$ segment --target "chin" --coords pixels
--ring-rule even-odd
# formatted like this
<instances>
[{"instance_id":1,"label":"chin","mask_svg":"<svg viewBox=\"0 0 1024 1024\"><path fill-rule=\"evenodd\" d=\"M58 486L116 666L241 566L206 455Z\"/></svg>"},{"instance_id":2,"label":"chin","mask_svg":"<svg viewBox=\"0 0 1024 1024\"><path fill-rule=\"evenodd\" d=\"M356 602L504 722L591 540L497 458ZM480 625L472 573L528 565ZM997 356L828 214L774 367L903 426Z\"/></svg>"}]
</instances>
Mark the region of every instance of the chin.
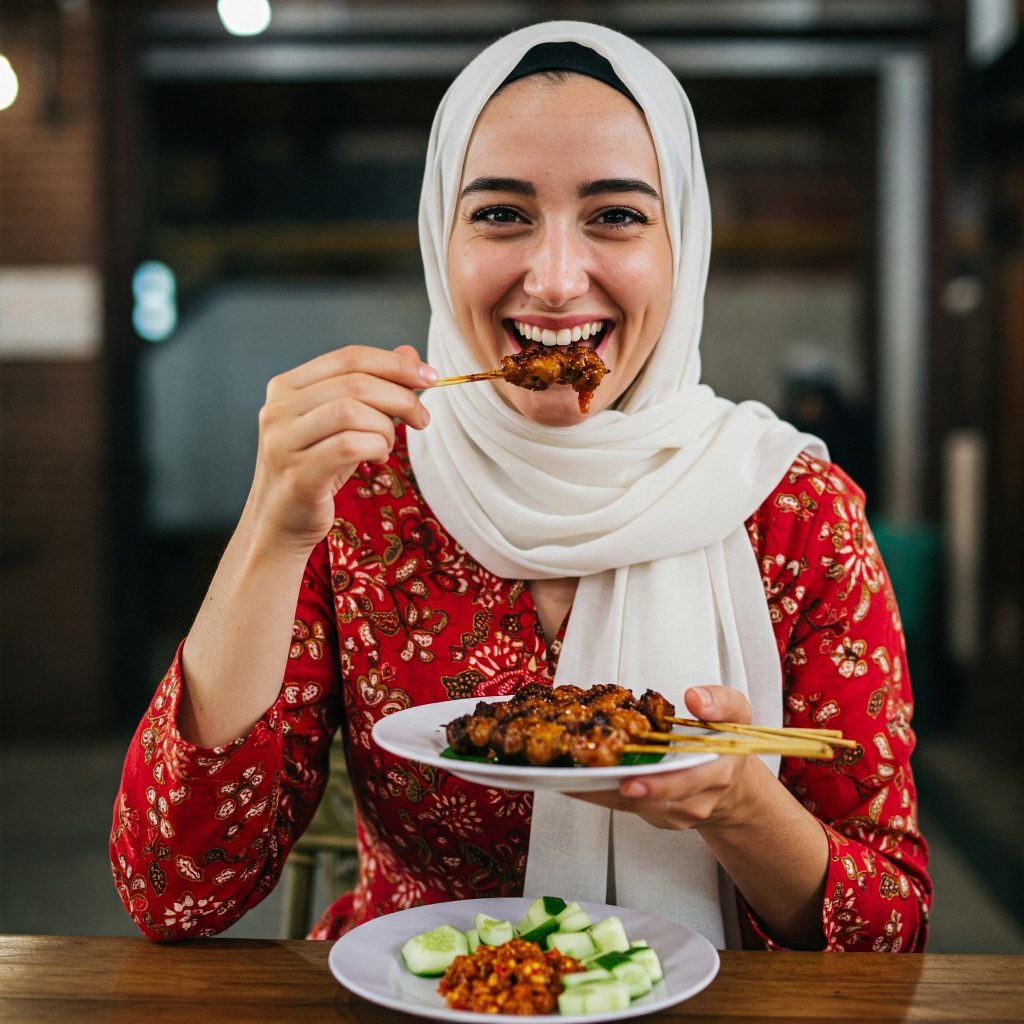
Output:
<instances>
[{"instance_id":1,"label":"chin","mask_svg":"<svg viewBox=\"0 0 1024 1024\"><path fill-rule=\"evenodd\" d=\"M530 420L543 426L571 426L582 422L594 414L598 409L593 404L590 412L584 414L580 412L576 393L569 387L558 387L542 392L525 392L521 389L514 389L518 392L509 403ZM508 389L514 387L507 384ZM508 402L510 396L505 396Z\"/></svg>"}]
</instances>

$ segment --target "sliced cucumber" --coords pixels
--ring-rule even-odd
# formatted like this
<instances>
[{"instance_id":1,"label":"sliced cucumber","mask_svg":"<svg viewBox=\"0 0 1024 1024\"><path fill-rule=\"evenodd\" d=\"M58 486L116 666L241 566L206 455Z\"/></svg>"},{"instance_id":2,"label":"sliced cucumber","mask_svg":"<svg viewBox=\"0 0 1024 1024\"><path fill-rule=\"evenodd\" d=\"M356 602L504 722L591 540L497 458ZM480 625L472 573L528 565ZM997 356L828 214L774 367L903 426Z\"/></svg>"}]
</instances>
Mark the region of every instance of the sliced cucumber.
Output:
<instances>
[{"instance_id":1,"label":"sliced cucumber","mask_svg":"<svg viewBox=\"0 0 1024 1024\"><path fill-rule=\"evenodd\" d=\"M499 921L482 913L477 913L474 920L475 927L481 944L491 946L498 946L510 941L514 936L513 926L510 921Z\"/></svg>"},{"instance_id":2,"label":"sliced cucumber","mask_svg":"<svg viewBox=\"0 0 1024 1024\"><path fill-rule=\"evenodd\" d=\"M472 953L481 945L478 932L476 928L468 930L465 934L467 939L468 949L468 953Z\"/></svg>"},{"instance_id":3,"label":"sliced cucumber","mask_svg":"<svg viewBox=\"0 0 1024 1024\"><path fill-rule=\"evenodd\" d=\"M519 924L517 930L521 937L527 941L542 942L545 936L552 932L559 930L558 916L568 907L563 899L556 897L540 897L532 903L523 919Z\"/></svg>"},{"instance_id":4,"label":"sliced cucumber","mask_svg":"<svg viewBox=\"0 0 1024 1024\"><path fill-rule=\"evenodd\" d=\"M580 907L578 903L574 902L566 907L556 918L558 926L557 931L564 932L582 931L591 926L592 922L589 916Z\"/></svg>"},{"instance_id":5,"label":"sliced cucumber","mask_svg":"<svg viewBox=\"0 0 1024 1024\"><path fill-rule=\"evenodd\" d=\"M630 1001L629 991L626 985L616 980L593 982L564 990L558 997L559 1012L564 1015L580 1015L610 1012L628 1008Z\"/></svg>"},{"instance_id":6,"label":"sliced cucumber","mask_svg":"<svg viewBox=\"0 0 1024 1024\"><path fill-rule=\"evenodd\" d=\"M596 950L593 941L587 932L583 931L575 932L552 932L546 938L546 948L550 950L556 949L565 955L581 960L592 955Z\"/></svg>"},{"instance_id":7,"label":"sliced cucumber","mask_svg":"<svg viewBox=\"0 0 1024 1024\"><path fill-rule=\"evenodd\" d=\"M624 952L630 948L630 944L620 919L613 915L598 921L590 927L589 932L599 952Z\"/></svg>"},{"instance_id":8,"label":"sliced cucumber","mask_svg":"<svg viewBox=\"0 0 1024 1024\"><path fill-rule=\"evenodd\" d=\"M660 961L655 951L646 945L641 946L633 945L627 954L632 962L640 964L647 972L652 983L660 981L665 975Z\"/></svg>"},{"instance_id":9,"label":"sliced cucumber","mask_svg":"<svg viewBox=\"0 0 1024 1024\"><path fill-rule=\"evenodd\" d=\"M585 965L590 969L604 969L610 971L616 966L630 960L630 955L626 953L617 951L613 951L606 953L598 953L591 957L586 958Z\"/></svg>"},{"instance_id":10,"label":"sliced cucumber","mask_svg":"<svg viewBox=\"0 0 1024 1024\"><path fill-rule=\"evenodd\" d=\"M613 980L613 976L610 972L600 968L596 968L590 970L580 971L561 975L560 979L564 988L568 989L598 981L604 981Z\"/></svg>"},{"instance_id":11,"label":"sliced cucumber","mask_svg":"<svg viewBox=\"0 0 1024 1024\"><path fill-rule=\"evenodd\" d=\"M401 951L404 961L411 972L420 976L434 976L443 974L458 955L468 954L468 943L465 933L449 924L443 924L434 929L411 938L403 946Z\"/></svg>"},{"instance_id":12,"label":"sliced cucumber","mask_svg":"<svg viewBox=\"0 0 1024 1024\"><path fill-rule=\"evenodd\" d=\"M653 986L652 981L645 967L630 958L610 969L613 977L627 986L631 999L637 998L650 992Z\"/></svg>"}]
</instances>

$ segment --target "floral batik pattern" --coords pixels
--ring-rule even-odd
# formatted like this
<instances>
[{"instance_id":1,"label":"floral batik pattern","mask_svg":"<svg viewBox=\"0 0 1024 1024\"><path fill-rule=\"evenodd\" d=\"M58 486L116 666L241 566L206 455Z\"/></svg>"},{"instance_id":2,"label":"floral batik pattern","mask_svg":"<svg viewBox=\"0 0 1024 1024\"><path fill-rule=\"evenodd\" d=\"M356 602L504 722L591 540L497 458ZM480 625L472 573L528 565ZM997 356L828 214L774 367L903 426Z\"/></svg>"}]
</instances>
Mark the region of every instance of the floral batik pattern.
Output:
<instances>
[{"instance_id":1,"label":"floral batik pattern","mask_svg":"<svg viewBox=\"0 0 1024 1024\"><path fill-rule=\"evenodd\" d=\"M408 907L456 899L521 895L529 841L532 796L463 782L450 773L389 755L370 742L374 722L401 708L480 695L511 693L526 681L552 682L563 635L548 647L525 582L498 578L477 564L437 522L415 487L401 431L392 458L383 466L364 464L337 497L335 525L310 558L300 592L287 671L280 696L247 736L224 748L200 749L184 740L175 726L182 685L180 652L159 686L131 744L114 813L110 850L115 884L128 911L146 935L162 940L219 933L272 891L291 848L313 815L327 780L329 744L340 727L356 802L360 869L356 888L327 909L311 935L330 939L367 920ZM930 896L926 847L916 825L916 796L910 769L912 700L898 609L864 515L864 495L836 466L801 456L747 524L762 576L784 676L784 713L787 724L837 727L860 744L831 762L783 759L780 779L821 823L829 844L829 866L821 908L828 949L907 951L923 949ZM765 947L779 948L774 938L747 912Z\"/></svg>"}]
</instances>

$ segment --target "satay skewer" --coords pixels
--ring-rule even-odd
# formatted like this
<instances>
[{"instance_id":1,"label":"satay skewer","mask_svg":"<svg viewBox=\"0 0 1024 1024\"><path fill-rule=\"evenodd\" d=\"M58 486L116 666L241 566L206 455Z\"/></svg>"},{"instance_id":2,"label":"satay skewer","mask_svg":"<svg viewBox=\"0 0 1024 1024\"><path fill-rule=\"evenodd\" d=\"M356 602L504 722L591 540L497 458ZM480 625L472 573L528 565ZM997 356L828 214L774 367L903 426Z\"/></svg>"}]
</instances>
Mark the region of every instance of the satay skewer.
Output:
<instances>
[{"instance_id":1,"label":"satay skewer","mask_svg":"<svg viewBox=\"0 0 1024 1024\"><path fill-rule=\"evenodd\" d=\"M571 344L567 346L552 346L524 349L502 358L500 366L492 370L441 378L433 387L502 378L512 384L534 391L542 391L553 385L568 385L577 393L581 413L588 413L594 392L605 375L610 372L593 348Z\"/></svg>"},{"instance_id":2,"label":"satay skewer","mask_svg":"<svg viewBox=\"0 0 1024 1024\"><path fill-rule=\"evenodd\" d=\"M627 744L622 748L625 753L710 753L730 755L773 754L791 757L803 757L818 760L831 760L834 756L833 748L822 742L808 741L781 744L766 737L762 742L753 738L693 737L684 741L668 743Z\"/></svg>"},{"instance_id":3,"label":"satay skewer","mask_svg":"<svg viewBox=\"0 0 1024 1024\"><path fill-rule=\"evenodd\" d=\"M636 739L674 744L682 743L705 744L725 744L739 749L757 745L770 745L774 752L782 754L791 753L795 756L806 756L829 755L832 748L827 740L806 737L750 734L724 736L720 734L689 735L682 733L667 733L649 731L634 734Z\"/></svg>"},{"instance_id":4,"label":"satay skewer","mask_svg":"<svg viewBox=\"0 0 1024 1024\"><path fill-rule=\"evenodd\" d=\"M442 378L435 382L432 387L439 387L500 378L504 376L505 371L501 368L497 369L469 374L459 375Z\"/></svg>"},{"instance_id":5,"label":"satay skewer","mask_svg":"<svg viewBox=\"0 0 1024 1024\"><path fill-rule=\"evenodd\" d=\"M666 719L676 724L741 735L758 736L773 736L802 738L820 740L831 745L852 749L859 745L855 740L843 738L841 731L837 730L799 727L774 727L751 725L741 725L737 723L707 721L675 716L671 716Z\"/></svg>"}]
</instances>

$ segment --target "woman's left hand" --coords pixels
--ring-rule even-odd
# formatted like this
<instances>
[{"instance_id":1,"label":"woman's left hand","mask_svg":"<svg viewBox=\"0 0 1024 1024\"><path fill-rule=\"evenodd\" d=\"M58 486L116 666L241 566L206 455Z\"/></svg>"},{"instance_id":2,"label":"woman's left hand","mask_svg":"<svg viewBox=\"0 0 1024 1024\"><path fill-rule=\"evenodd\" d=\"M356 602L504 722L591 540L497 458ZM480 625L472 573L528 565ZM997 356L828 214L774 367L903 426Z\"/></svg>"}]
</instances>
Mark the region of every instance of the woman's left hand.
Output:
<instances>
[{"instance_id":1,"label":"woman's left hand","mask_svg":"<svg viewBox=\"0 0 1024 1024\"><path fill-rule=\"evenodd\" d=\"M643 776L624 781L618 790L573 794L578 798L616 810L634 813L655 827L674 830L713 828L743 822L748 816L744 809L753 804L752 796L759 777L762 785L768 771L757 757L724 755L708 763L684 770ZM727 721L748 725L751 720L751 707L745 696L737 690L722 686L704 686L688 689L684 696L686 707L694 717L707 721Z\"/></svg>"}]
</instances>

